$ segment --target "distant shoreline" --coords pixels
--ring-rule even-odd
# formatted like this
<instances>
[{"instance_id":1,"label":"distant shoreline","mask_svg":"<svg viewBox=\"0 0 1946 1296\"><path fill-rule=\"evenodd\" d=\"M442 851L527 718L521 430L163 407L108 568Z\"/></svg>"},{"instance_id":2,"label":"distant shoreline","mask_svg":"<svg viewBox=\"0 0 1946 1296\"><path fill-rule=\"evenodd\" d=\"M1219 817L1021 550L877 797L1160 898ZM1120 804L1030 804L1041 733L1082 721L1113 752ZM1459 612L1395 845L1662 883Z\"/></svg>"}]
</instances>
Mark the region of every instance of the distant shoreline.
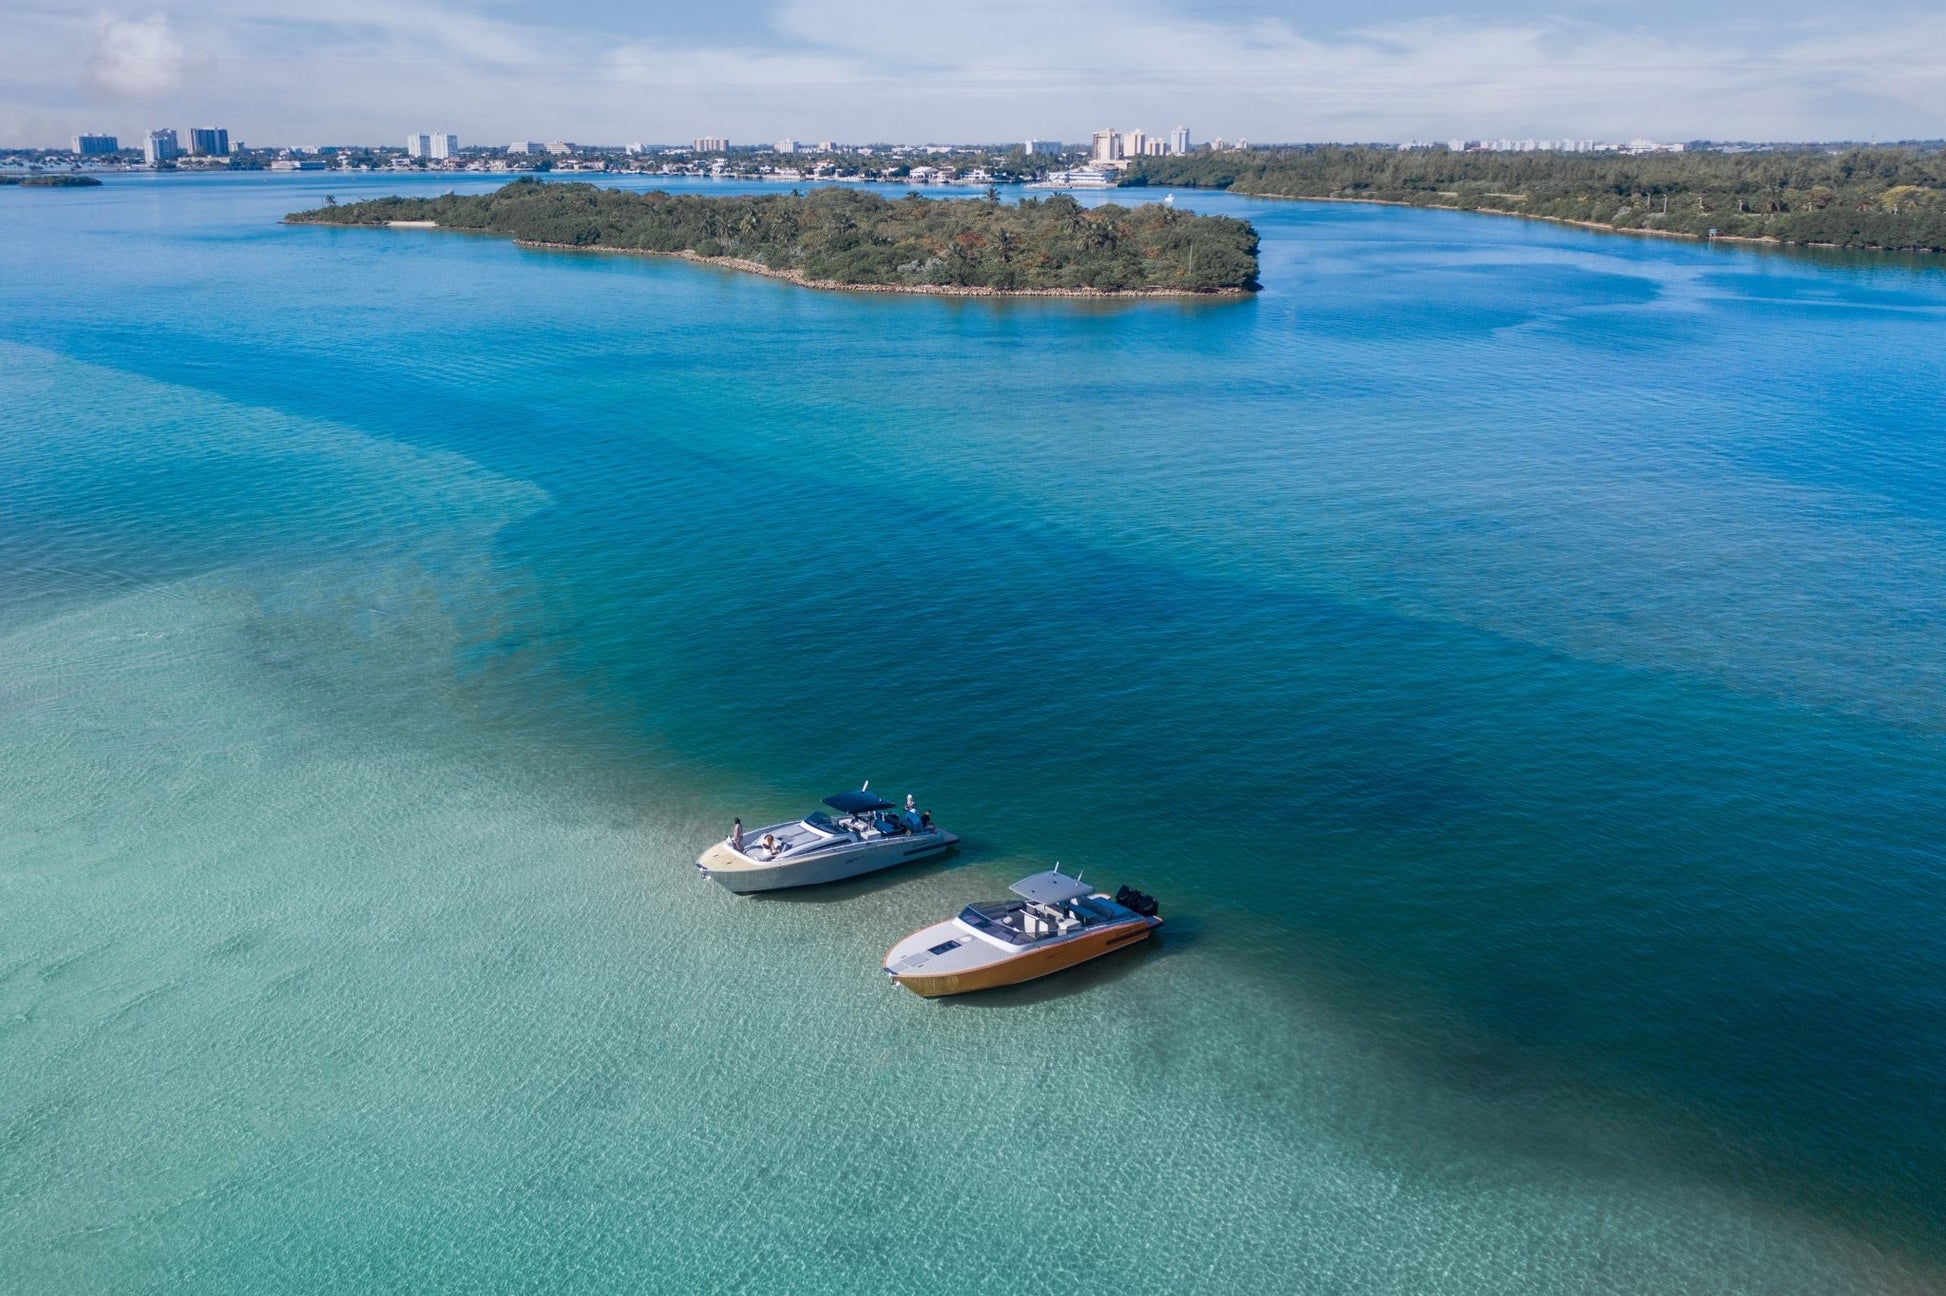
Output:
<instances>
[{"instance_id":1,"label":"distant shoreline","mask_svg":"<svg viewBox=\"0 0 1946 1296\"><path fill-rule=\"evenodd\" d=\"M24 188L52 188L99 187L103 182L93 176L67 173L40 173L24 175L0 175L0 186Z\"/></svg>"},{"instance_id":2,"label":"distant shoreline","mask_svg":"<svg viewBox=\"0 0 1946 1296\"><path fill-rule=\"evenodd\" d=\"M1048 297L1098 299L1168 298L1202 300L1247 298L1253 295L1254 289L1234 288L1203 290L1172 288L1110 289L1080 288L999 288L957 285L851 283L811 278L799 271L774 269L759 262L727 256L706 256L687 250L673 252L603 245L564 244L516 238L510 240L518 247L545 250L670 258L786 281L798 286L824 291L961 297ZM320 225L334 228L443 229L436 221L405 220L357 225L287 219L282 223ZM489 231L456 229L450 232L493 234Z\"/></svg>"},{"instance_id":3,"label":"distant shoreline","mask_svg":"<svg viewBox=\"0 0 1946 1296\"><path fill-rule=\"evenodd\" d=\"M589 251L675 257L703 264L715 264L824 290L924 293L935 295L1124 297L1135 296L1216 297L1250 296L1250 289L1199 291L1172 289L1112 290L1080 289L1046 289L1002 290L953 286L861 285L825 280L811 280L794 271L777 271L760 263L727 257L704 257L688 251L671 253L629 248L535 242L515 238L517 246L569 251ZM1836 243L1797 243L1770 236L1700 235L1682 231L1619 227L1598 222L1503 209L1415 203L1387 199L1213 190L1247 197L1286 201L1379 205L1424 210L1506 216L1584 228L1602 232L1707 242L1729 242L1843 250ZM387 221L387 228L439 228L435 221ZM1924 249L1871 248L1862 250L1881 252L1918 252ZM1169 186L1176 188L1201 188L1197 186Z\"/></svg>"},{"instance_id":4,"label":"distant shoreline","mask_svg":"<svg viewBox=\"0 0 1946 1296\"><path fill-rule=\"evenodd\" d=\"M1238 196L1288 201L1394 206L1408 209L1506 216L1578 227L1608 233L1709 242L1729 242L1787 247L1811 247L1834 250L1847 250L1840 244L1789 241L1772 236L1725 235L1701 235L1682 231L1620 227L1599 222L1503 209L1479 207L1462 207L1448 204L1414 203L1387 199L1249 192L1235 189L1213 190L1209 192L1227 192ZM1929 249L1871 247L1848 250L1888 253L1931 254ZM1170 188L1197 188L1201 186L1171 185Z\"/></svg>"},{"instance_id":5,"label":"distant shoreline","mask_svg":"<svg viewBox=\"0 0 1946 1296\"><path fill-rule=\"evenodd\" d=\"M1123 181L1127 188L1209 188L1243 196L1284 197L1301 201L1351 201L1521 217L1605 232L1900 256L1916 253L1946 253L1946 149L1936 145L1866 146L1827 149L1805 145L1764 149L1585 150L1560 141L1522 149L1382 148L1369 145L1292 146L1235 154L1157 157L1132 164Z\"/></svg>"}]
</instances>

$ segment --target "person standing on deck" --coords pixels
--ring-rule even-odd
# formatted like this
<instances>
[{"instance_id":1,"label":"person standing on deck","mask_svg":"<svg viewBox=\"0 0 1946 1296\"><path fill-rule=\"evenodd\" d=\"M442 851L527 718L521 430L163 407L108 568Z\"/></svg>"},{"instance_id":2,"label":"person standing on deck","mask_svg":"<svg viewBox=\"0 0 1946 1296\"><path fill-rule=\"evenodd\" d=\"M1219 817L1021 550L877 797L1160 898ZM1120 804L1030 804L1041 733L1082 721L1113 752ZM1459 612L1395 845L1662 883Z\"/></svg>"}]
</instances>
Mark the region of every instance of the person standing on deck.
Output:
<instances>
[{"instance_id":1,"label":"person standing on deck","mask_svg":"<svg viewBox=\"0 0 1946 1296\"><path fill-rule=\"evenodd\" d=\"M917 832L921 825L921 818L917 810L914 796L909 793L905 800L905 807L901 818L909 830Z\"/></svg>"},{"instance_id":2,"label":"person standing on deck","mask_svg":"<svg viewBox=\"0 0 1946 1296\"><path fill-rule=\"evenodd\" d=\"M730 843L732 849L740 853L744 847L744 835L740 817L734 820Z\"/></svg>"}]
</instances>

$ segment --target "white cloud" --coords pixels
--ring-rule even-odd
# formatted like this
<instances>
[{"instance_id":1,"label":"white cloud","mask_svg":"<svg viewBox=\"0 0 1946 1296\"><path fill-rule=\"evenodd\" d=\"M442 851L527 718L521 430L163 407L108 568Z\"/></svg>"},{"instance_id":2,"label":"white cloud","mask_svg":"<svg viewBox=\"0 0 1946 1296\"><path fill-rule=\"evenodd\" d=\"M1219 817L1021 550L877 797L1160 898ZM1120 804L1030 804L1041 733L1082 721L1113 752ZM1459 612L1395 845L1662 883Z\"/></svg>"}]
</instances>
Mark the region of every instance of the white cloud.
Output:
<instances>
[{"instance_id":1,"label":"white cloud","mask_svg":"<svg viewBox=\"0 0 1946 1296\"><path fill-rule=\"evenodd\" d=\"M1227 23L1186 16L1134 0L1079 0L1043 14L1007 0L970 0L930 9L891 0L786 0L776 21L789 37L852 54L873 66L905 68L938 103L987 104L999 99L1065 119L1065 126L1148 123L1152 128L1194 114L1205 128L1262 139L1373 139L1425 133L1509 133L1827 138L1847 134L1946 134L1946 21L1888 11L1870 23L1851 18L1822 27L1619 27L1588 22L1434 18L1324 32L1277 17ZM1832 111L1839 95L1850 96L1846 112Z\"/></svg>"},{"instance_id":2,"label":"white cloud","mask_svg":"<svg viewBox=\"0 0 1946 1296\"><path fill-rule=\"evenodd\" d=\"M158 14L143 19L107 19L100 22L92 50L84 63L86 79L92 89L113 99L152 99L181 87L187 62L186 51L171 29L167 15Z\"/></svg>"},{"instance_id":3,"label":"white cloud","mask_svg":"<svg viewBox=\"0 0 1946 1296\"><path fill-rule=\"evenodd\" d=\"M1867 19L1726 24L1709 15L1653 25L1450 17L1329 27L1320 8L1307 15L1221 20L1166 9L1167 0L962 0L939 6L900 0L778 0L761 16L698 17L614 7L613 30L573 21L531 2L324 0L298 11L279 0L171 0L170 14L89 20L48 0L0 0L0 142L32 142L19 133L103 125L90 97L138 101L163 120L221 120L252 141L390 140L410 129L454 129L470 140L536 135L608 142L718 134L749 140L787 134L858 139L955 139L1074 134L1108 124L1282 140L1502 134L1779 138L1946 136L1946 17L1887 9ZM43 53L66 48L80 56L67 64Z\"/></svg>"}]
</instances>

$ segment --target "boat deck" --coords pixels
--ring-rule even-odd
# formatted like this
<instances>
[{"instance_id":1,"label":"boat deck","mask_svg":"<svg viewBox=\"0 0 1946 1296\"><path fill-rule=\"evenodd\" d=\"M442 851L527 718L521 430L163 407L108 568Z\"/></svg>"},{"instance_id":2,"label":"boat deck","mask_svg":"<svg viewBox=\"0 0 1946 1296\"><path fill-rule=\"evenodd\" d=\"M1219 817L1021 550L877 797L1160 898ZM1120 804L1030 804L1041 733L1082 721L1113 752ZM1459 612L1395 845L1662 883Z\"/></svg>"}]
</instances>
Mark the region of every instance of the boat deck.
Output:
<instances>
[{"instance_id":1,"label":"boat deck","mask_svg":"<svg viewBox=\"0 0 1946 1296\"><path fill-rule=\"evenodd\" d=\"M1084 897L1069 901L1066 912L1021 900L1012 900L966 906L960 916L960 921L987 935L1019 946L1073 934L1088 927L1124 920L1135 915L1110 901L1094 897Z\"/></svg>"},{"instance_id":2,"label":"boat deck","mask_svg":"<svg viewBox=\"0 0 1946 1296\"><path fill-rule=\"evenodd\" d=\"M926 830L912 830L895 821L878 821L861 816L835 820L814 816L745 831L742 855L751 860L765 863L795 854L804 854L814 849L834 848L844 844L858 844L905 837L928 839L944 837L956 840L935 826ZM763 843L766 834L774 838L778 848L774 856L764 850Z\"/></svg>"},{"instance_id":3,"label":"boat deck","mask_svg":"<svg viewBox=\"0 0 1946 1296\"><path fill-rule=\"evenodd\" d=\"M767 835L776 838L779 856L804 849L810 846L831 840L835 834L823 832L802 820L796 820L785 823L772 825L753 831L746 830L742 853L754 859L763 859L768 857L762 843Z\"/></svg>"}]
</instances>

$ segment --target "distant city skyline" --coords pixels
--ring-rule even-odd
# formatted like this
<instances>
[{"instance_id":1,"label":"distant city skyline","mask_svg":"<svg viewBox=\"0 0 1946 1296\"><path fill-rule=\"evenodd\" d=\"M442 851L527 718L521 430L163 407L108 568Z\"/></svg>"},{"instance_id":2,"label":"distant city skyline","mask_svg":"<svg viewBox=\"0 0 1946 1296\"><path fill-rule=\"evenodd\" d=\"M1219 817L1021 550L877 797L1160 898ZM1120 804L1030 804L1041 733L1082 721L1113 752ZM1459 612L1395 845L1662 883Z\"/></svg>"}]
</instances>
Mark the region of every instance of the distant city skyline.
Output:
<instances>
[{"instance_id":1,"label":"distant city skyline","mask_svg":"<svg viewBox=\"0 0 1946 1296\"><path fill-rule=\"evenodd\" d=\"M1376 0L1351 16L1318 0L1200 4L1162 0L1086 0L1035 9L989 0L926 9L880 0L729 0L702 10L596 0L567 19L532 0L396 8L362 0L322 0L296 16L267 0L189 0L161 7L68 9L0 0L0 145L56 147L85 132L140 139L150 130L223 120L238 137L299 143L392 141L430 121L465 138L691 139L719 131L730 139L1086 139L1106 121L1193 122L1203 134L1294 141L1476 138L1883 139L1946 137L1946 16L1935 6L1894 3L1843 19L1809 0L1728 0L1713 7L1575 0L1548 8L1522 0L1464 9L1448 0Z\"/></svg>"},{"instance_id":2,"label":"distant city skyline","mask_svg":"<svg viewBox=\"0 0 1946 1296\"><path fill-rule=\"evenodd\" d=\"M464 148L454 132L407 133L402 147L381 142L345 140L327 144L245 143L220 127L190 128L185 146L173 128L155 128L124 148L113 134L83 132L71 138L66 147L18 150L70 156L84 163L126 165L129 153L140 153L146 166L173 165L180 159L247 159L243 164L290 170L342 165L354 169L370 168L380 156L447 170L505 170L518 157L552 155L573 171L581 158L604 170L618 153L638 160L652 155L694 161L713 157L719 169L731 153L817 158L821 175L825 166L876 157L893 166L901 160L1019 153L1030 159L1067 154L1066 174L1105 181L1142 158L1179 157L1198 152L1247 150L1253 147L1245 138L1193 140L1188 127L1178 125L1164 138L1141 129L1096 131L1088 142L1065 145L1053 140L900 142L896 141L736 141L713 135L686 141L548 141L472 142ZM1354 146L1405 151L1441 149L1452 152L1681 153L1696 143L1637 137L1627 140L1455 137L1447 140L1363 141ZM1703 147L1738 153L1746 142L1700 142ZM1257 146L1276 150L1291 142L1264 141Z\"/></svg>"}]
</instances>

